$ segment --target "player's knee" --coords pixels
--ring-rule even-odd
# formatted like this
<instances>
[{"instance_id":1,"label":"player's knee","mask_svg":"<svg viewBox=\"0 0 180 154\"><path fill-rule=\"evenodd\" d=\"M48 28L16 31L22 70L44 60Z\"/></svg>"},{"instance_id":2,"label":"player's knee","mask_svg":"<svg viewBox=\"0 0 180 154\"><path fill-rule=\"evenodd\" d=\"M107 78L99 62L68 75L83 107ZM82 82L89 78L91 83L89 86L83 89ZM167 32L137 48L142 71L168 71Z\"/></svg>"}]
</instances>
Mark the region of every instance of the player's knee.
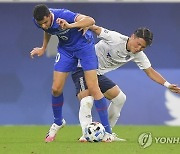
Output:
<instances>
[{"instance_id":1,"label":"player's knee","mask_svg":"<svg viewBox=\"0 0 180 154\"><path fill-rule=\"evenodd\" d=\"M100 95L100 91L99 87L94 85L95 86L90 86L92 85L88 86L88 88L90 95L94 97L94 98L98 97L99 93Z\"/></svg>"},{"instance_id":2,"label":"player's knee","mask_svg":"<svg viewBox=\"0 0 180 154\"><path fill-rule=\"evenodd\" d=\"M85 107L92 108L94 99L92 96L87 96L83 98L82 98L80 106L83 107Z\"/></svg>"},{"instance_id":3,"label":"player's knee","mask_svg":"<svg viewBox=\"0 0 180 154\"><path fill-rule=\"evenodd\" d=\"M87 85L90 95L94 97L95 100L98 100L102 98L103 97L104 97L101 91L97 82L89 82Z\"/></svg>"},{"instance_id":4,"label":"player's knee","mask_svg":"<svg viewBox=\"0 0 180 154\"><path fill-rule=\"evenodd\" d=\"M58 96L62 93L62 89L61 89L57 87L52 87L52 95L57 97Z\"/></svg>"},{"instance_id":5,"label":"player's knee","mask_svg":"<svg viewBox=\"0 0 180 154\"><path fill-rule=\"evenodd\" d=\"M116 102L117 106L118 104L123 105L125 103L126 99L126 95L121 91L120 92L116 97L112 99L112 102Z\"/></svg>"}]
</instances>

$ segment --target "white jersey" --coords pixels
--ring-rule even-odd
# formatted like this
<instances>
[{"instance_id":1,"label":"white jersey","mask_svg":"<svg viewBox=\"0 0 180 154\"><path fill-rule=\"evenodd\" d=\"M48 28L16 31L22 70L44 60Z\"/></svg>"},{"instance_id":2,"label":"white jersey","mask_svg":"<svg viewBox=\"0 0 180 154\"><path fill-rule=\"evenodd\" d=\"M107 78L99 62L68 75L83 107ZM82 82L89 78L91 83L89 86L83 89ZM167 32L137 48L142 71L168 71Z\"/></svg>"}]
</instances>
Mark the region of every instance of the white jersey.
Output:
<instances>
[{"instance_id":1,"label":"white jersey","mask_svg":"<svg viewBox=\"0 0 180 154\"><path fill-rule=\"evenodd\" d=\"M129 37L123 35L119 33L114 31L110 31L106 29L102 28L102 30L99 36L97 37L101 39L95 46L95 48L99 63L98 73L99 75L103 75L105 73L116 69L120 67L130 61L134 61L138 66L141 69L146 69L152 66L149 60L143 51L137 52L139 53L134 54L131 52L127 51L127 46L126 48L127 42Z\"/></svg>"}]
</instances>

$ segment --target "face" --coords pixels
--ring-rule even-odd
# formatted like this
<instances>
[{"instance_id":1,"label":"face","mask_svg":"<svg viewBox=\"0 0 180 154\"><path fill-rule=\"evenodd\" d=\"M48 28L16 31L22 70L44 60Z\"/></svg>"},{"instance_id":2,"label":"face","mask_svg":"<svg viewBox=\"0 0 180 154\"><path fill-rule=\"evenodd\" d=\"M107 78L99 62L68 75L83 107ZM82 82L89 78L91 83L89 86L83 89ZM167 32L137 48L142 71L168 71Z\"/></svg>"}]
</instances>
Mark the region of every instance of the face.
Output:
<instances>
[{"instance_id":1,"label":"face","mask_svg":"<svg viewBox=\"0 0 180 154\"><path fill-rule=\"evenodd\" d=\"M127 46L127 49L133 53L134 53L134 54L144 50L146 47L146 43L144 39L143 38L139 38L137 37L133 34L129 39Z\"/></svg>"},{"instance_id":2,"label":"face","mask_svg":"<svg viewBox=\"0 0 180 154\"><path fill-rule=\"evenodd\" d=\"M46 30L49 28L50 28L52 21L52 19L51 14L48 16L44 16L44 19L40 21L37 21L38 25L42 28Z\"/></svg>"}]
</instances>

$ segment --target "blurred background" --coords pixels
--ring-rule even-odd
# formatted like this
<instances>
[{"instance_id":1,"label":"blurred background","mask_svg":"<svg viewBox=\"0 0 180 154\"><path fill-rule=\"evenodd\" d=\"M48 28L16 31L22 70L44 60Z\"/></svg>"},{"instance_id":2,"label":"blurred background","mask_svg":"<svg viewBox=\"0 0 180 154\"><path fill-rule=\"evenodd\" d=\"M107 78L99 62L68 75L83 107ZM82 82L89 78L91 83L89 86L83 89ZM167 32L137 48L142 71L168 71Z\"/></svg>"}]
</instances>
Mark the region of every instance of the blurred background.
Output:
<instances>
[{"instance_id":1,"label":"blurred background","mask_svg":"<svg viewBox=\"0 0 180 154\"><path fill-rule=\"evenodd\" d=\"M23 0L0 0L0 9L1 19L0 32L1 36L0 47L0 125L44 125L53 123L53 117L51 107L51 90L53 66L55 57L57 40L54 36L48 46L46 55L40 58L30 59L29 52L35 47L41 47L43 36L43 31L35 26L32 20L32 11L35 4L44 3L49 7L70 9L72 11L77 12L91 16L95 19L97 25L102 26L111 30L115 30L125 35L130 36L138 27L148 27L154 34L154 38L153 45L144 50L150 60L153 67L167 79L171 83L180 84L180 21L179 17L180 13L180 0L150 0L64 0ZM127 100L123 108L118 124L125 125L180 125L180 96L170 92L164 87L155 83L148 78L145 73L138 68L135 63L129 63L121 68L107 74L106 75L116 83L124 92L127 96ZM63 110L63 114L68 124L79 124L78 116L79 104L75 94L75 88L69 75L65 86L64 93L65 100ZM97 121L99 118L94 107L93 110L93 119Z\"/></svg>"}]
</instances>

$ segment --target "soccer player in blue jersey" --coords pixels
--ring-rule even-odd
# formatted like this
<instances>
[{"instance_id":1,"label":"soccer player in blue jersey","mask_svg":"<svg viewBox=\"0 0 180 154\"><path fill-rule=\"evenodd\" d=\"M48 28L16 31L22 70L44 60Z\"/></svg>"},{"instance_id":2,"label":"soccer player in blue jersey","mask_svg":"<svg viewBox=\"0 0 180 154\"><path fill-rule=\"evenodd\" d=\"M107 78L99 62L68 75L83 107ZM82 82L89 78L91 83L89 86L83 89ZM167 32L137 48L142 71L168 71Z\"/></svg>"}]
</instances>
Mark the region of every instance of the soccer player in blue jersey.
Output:
<instances>
[{"instance_id":1,"label":"soccer player in blue jersey","mask_svg":"<svg viewBox=\"0 0 180 154\"><path fill-rule=\"evenodd\" d=\"M96 70L98 66L97 58L95 53L94 42L92 32L88 30L88 27L93 25L95 22L92 17L87 16L77 13L72 12L66 9L55 9L49 8L43 4L39 4L34 7L33 14L33 20L37 27L41 28L44 32L43 44L41 48L37 47L33 49L30 53L31 57L34 58L34 55L41 56L45 53L46 48L51 36L51 35L55 35L59 38L58 51L56 58L54 68L52 90L52 106L54 117L54 122L50 128L45 139L45 142L50 142L54 141L56 135L59 129L63 127L66 123L62 115L62 108L64 100L63 93L63 88L69 72L74 70L77 66L78 60L79 59L85 74L85 78L90 94L94 97L95 101L95 105L101 120L101 122L105 128L106 132L111 136L111 130L108 119L107 104L105 99L99 88L98 83Z\"/></svg>"}]
</instances>

